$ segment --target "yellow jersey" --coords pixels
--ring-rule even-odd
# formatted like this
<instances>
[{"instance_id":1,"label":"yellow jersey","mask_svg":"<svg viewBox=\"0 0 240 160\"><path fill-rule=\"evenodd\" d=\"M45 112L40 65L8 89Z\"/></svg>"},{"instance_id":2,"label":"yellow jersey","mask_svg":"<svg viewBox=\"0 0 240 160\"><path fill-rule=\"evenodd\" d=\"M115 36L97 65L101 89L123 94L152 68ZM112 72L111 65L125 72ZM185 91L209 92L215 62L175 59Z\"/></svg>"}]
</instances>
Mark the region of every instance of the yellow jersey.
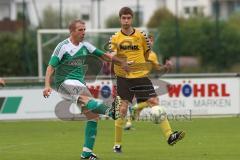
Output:
<instances>
[{"instance_id":1,"label":"yellow jersey","mask_svg":"<svg viewBox=\"0 0 240 160\"><path fill-rule=\"evenodd\" d=\"M149 41L146 34L144 32L134 28L134 32L130 35L126 35L120 31L116 32L110 39L110 51L115 52L117 57L124 59L128 62L134 63L130 66L136 69L134 70L133 70L127 73L127 72L122 69L120 65L114 65L114 69L115 75L120 77L127 78L137 78L146 77L149 72L149 68L146 64L146 60L145 57L151 49Z\"/></svg>"},{"instance_id":2,"label":"yellow jersey","mask_svg":"<svg viewBox=\"0 0 240 160\"><path fill-rule=\"evenodd\" d=\"M157 68L159 67L155 67L159 65L159 63L157 55L155 52L151 51L149 54L148 59L149 62L150 60L150 64L151 62L149 69L149 73L152 69L153 68Z\"/></svg>"},{"instance_id":3,"label":"yellow jersey","mask_svg":"<svg viewBox=\"0 0 240 160\"><path fill-rule=\"evenodd\" d=\"M150 63L157 64L158 66L159 63L158 58L155 52L151 51L149 54L148 60L152 62Z\"/></svg>"}]
</instances>

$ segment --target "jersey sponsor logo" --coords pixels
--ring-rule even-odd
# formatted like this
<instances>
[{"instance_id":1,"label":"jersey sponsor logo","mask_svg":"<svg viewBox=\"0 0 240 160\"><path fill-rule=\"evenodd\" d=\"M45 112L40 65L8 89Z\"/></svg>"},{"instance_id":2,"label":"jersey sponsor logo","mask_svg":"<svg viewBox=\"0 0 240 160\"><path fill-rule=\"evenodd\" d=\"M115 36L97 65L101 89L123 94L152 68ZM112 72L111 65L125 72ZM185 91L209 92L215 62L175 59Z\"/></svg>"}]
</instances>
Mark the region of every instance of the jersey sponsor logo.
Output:
<instances>
[{"instance_id":1,"label":"jersey sponsor logo","mask_svg":"<svg viewBox=\"0 0 240 160\"><path fill-rule=\"evenodd\" d=\"M68 62L67 61L67 65L74 66L79 66L84 64L84 59L82 58L77 58L79 59L74 59Z\"/></svg>"},{"instance_id":2,"label":"jersey sponsor logo","mask_svg":"<svg viewBox=\"0 0 240 160\"><path fill-rule=\"evenodd\" d=\"M119 46L120 50L139 50L139 46L137 45L121 45Z\"/></svg>"}]
</instances>

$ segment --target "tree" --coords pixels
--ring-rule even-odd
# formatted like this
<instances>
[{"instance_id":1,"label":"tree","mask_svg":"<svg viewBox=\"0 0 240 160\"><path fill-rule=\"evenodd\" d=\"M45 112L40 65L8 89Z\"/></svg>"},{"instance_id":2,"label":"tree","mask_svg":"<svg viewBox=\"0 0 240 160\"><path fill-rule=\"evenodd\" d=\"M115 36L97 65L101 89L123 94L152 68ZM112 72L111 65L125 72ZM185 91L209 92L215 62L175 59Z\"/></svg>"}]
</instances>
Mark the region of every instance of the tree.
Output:
<instances>
[{"instance_id":1,"label":"tree","mask_svg":"<svg viewBox=\"0 0 240 160\"><path fill-rule=\"evenodd\" d=\"M182 20L179 25L179 31L181 39L179 55L182 56L189 56L200 57L202 66L202 72L217 72L226 71L232 66L240 61L240 54L239 56L240 48L240 33L238 28L234 25L227 21L221 21L219 24L219 39L217 39L216 34L216 29L215 22L208 18L200 17L194 17L188 19ZM165 57L177 56L175 54L175 24L170 21L164 21L159 28L158 34L160 35L156 43L158 45L162 55Z\"/></svg>"},{"instance_id":2,"label":"tree","mask_svg":"<svg viewBox=\"0 0 240 160\"><path fill-rule=\"evenodd\" d=\"M67 28L70 22L75 19L79 19L79 15L78 13L77 15L78 11L74 10L72 11L71 11L64 13L63 18L63 27L66 27Z\"/></svg>"},{"instance_id":3,"label":"tree","mask_svg":"<svg viewBox=\"0 0 240 160\"><path fill-rule=\"evenodd\" d=\"M47 6L43 11L43 18L41 22L42 28L59 28L59 20L58 22L59 18L60 18L58 13L57 10L53 9L51 6Z\"/></svg>"},{"instance_id":4,"label":"tree","mask_svg":"<svg viewBox=\"0 0 240 160\"><path fill-rule=\"evenodd\" d=\"M150 28L157 28L161 25L163 21L169 20L173 20L174 19L174 15L166 8L160 8L156 10L151 17L148 23L147 22L147 27Z\"/></svg>"},{"instance_id":5,"label":"tree","mask_svg":"<svg viewBox=\"0 0 240 160\"><path fill-rule=\"evenodd\" d=\"M111 15L107 18L105 22L106 28L119 28L120 26L119 16L117 14L113 14Z\"/></svg>"},{"instance_id":6,"label":"tree","mask_svg":"<svg viewBox=\"0 0 240 160\"><path fill-rule=\"evenodd\" d=\"M0 62L0 70L1 76L32 76L37 75L37 56L36 37L36 33L31 31L27 32L26 35L26 40L25 45L26 49L25 52L27 53L23 53L23 44L22 40L23 40L21 31L17 32L13 32L13 33L8 32L4 33L0 33L0 44L1 42L0 48L1 52L0 57L1 61ZM27 57L30 61L30 63L26 61ZM30 70L26 70L26 68L30 68ZM28 73L31 72L33 73Z\"/></svg>"},{"instance_id":7,"label":"tree","mask_svg":"<svg viewBox=\"0 0 240 160\"><path fill-rule=\"evenodd\" d=\"M117 14L114 14L110 15L107 19L105 23L107 29L108 28L117 28L121 27L119 17ZM131 24L135 27L138 27L142 25L142 21L141 17L139 17L138 21L137 19L137 15L138 16L141 16L137 14L141 14L136 12L134 14L133 20L133 24Z\"/></svg>"},{"instance_id":8,"label":"tree","mask_svg":"<svg viewBox=\"0 0 240 160\"><path fill-rule=\"evenodd\" d=\"M43 18L41 22L42 28L60 28L60 18L59 11L55 9L50 6L47 6L43 11ZM79 18L79 14L77 10L72 10L74 11L70 11L64 12L64 14L62 16L62 27L67 28L69 24L69 22L75 19Z\"/></svg>"}]
</instances>

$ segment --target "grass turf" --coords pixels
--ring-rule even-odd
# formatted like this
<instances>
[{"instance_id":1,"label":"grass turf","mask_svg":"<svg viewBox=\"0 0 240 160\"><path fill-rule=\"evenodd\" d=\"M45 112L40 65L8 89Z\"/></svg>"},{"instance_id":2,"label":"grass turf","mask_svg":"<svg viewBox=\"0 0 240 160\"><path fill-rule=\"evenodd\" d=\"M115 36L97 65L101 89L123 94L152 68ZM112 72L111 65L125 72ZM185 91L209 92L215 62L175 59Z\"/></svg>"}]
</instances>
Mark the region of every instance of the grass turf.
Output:
<instances>
[{"instance_id":1,"label":"grass turf","mask_svg":"<svg viewBox=\"0 0 240 160\"><path fill-rule=\"evenodd\" d=\"M98 128L98 134L94 151L102 160L160 160L238 160L240 156L239 148L240 144L240 118L233 117L231 118L206 118L181 121L171 121L172 128L186 130L186 136L183 141L178 142L175 146L169 146L161 133L159 125L148 122L134 122L135 130L124 131L123 144L123 154L117 154L112 151L114 135L114 121L108 120L100 121ZM29 121L7 122L0 121L0 159L3 160L61 160L79 160L83 142L84 128L84 121Z\"/></svg>"}]
</instances>

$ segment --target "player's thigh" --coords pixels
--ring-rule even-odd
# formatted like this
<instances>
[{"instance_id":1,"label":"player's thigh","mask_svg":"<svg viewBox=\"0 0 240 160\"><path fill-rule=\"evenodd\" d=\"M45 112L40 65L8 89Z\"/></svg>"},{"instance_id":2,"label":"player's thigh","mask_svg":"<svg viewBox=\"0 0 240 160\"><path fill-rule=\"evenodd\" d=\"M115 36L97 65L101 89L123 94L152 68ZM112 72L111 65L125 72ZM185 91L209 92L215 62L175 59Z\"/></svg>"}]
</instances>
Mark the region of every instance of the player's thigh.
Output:
<instances>
[{"instance_id":1,"label":"player's thigh","mask_svg":"<svg viewBox=\"0 0 240 160\"><path fill-rule=\"evenodd\" d=\"M159 100L157 96L152 96L154 97L151 97L146 101L150 107L152 107L158 105L159 105Z\"/></svg>"},{"instance_id":2,"label":"player's thigh","mask_svg":"<svg viewBox=\"0 0 240 160\"><path fill-rule=\"evenodd\" d=\"M81 82L77 80L67 79L69 80L66 80L59 86L58 93L60 93L61 97L67 100L71 100L72 101L77 102L78 98L80 95L90 97L92 97L90 92L86 86L86 85Z\"/></svg>"},{"instance_id":3,"label":"player's thigh","mask_svg":"<svg viewBox=\"0 0 240 160\"><path fill-rule=\"evenodd\" d=\"M138 103L144 102L154 97L157 97L157 95L155 91L154 87L150 79L146 77L142 78L137 78L132 80L131 82L131 86L130 90L134 92L136 98Z\"/></svg>"},{"instance_id":4,"label":"player's thigh","mask_svg":"<svg viewBox=\"0 0 240 160\"><path fill-rule=\"evenodd\" d=\"M134 93L131 91L130 90L129 79L120 77L117 77L117 92L118 96L120 96L122 100L126 100L127 101L132 102L133 96L134 98Z\"/></svg>"}]
</instances>

